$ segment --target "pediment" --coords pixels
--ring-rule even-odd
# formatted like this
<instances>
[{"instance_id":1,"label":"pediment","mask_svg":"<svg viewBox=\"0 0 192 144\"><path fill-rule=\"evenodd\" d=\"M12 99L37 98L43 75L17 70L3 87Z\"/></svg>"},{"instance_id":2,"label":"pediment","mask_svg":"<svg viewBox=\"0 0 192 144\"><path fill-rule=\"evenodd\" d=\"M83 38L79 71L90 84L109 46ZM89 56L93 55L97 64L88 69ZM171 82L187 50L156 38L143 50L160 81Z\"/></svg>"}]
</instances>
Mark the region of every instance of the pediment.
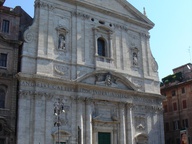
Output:
<instances>
[{"instance_id":1,"label":"pediment","mask_svg":"<svg viewBox=\"0 0 192 144\"><path fill-rule=\"evenodd\" d=\"M78 2L83 3L89 5L93 7L96 7L104 11L113 13L114 14L119 14L119 16L123 16L128 18L126 19L131 19L136 22L140 22L144 24L150 25L151 29L154 25L155 24L151 21L144 15L134 7L128 2L125 0L77 0Z\"/></svg>"},{"instance_id":2,"label":"pediment","mask_svg":"<svg viewBox=\"0 0 192 144\"><path fill-rule=\"evenodd\" d=\"M121 89L126 90L130 90L134 91L138 89L131 83L131 82L121 75L113 72L106 71L100 70L102 71L97 71L90 73L87 74L77 79L77 82L91 85L106 87L113 88Z\"/></svg>"}]
</instances>

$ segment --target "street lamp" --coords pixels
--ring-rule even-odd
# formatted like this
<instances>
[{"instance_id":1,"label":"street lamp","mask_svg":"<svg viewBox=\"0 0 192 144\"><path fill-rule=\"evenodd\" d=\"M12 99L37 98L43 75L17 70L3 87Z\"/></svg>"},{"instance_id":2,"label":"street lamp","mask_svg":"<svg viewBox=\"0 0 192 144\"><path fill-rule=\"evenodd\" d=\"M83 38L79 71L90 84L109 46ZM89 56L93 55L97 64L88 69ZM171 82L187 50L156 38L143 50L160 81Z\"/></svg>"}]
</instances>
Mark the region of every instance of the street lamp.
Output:
<instances>
[{"instance_id":1,"label":"street lamp","mask_svg":"<svg viewBox=\"0 0 192 144\"><path fill-rule=\"evenodd\" d=\"M64 104L61 99L57 98L59 99L54 103L54 115L55 115L57 119L56 118L56 122L54 122L54 126L57 126L58 128L58 144L60 144L59 133L59 127L61 126L60 115L60 114L65 112L64 108Z\"/></svg>"}]
</instances>

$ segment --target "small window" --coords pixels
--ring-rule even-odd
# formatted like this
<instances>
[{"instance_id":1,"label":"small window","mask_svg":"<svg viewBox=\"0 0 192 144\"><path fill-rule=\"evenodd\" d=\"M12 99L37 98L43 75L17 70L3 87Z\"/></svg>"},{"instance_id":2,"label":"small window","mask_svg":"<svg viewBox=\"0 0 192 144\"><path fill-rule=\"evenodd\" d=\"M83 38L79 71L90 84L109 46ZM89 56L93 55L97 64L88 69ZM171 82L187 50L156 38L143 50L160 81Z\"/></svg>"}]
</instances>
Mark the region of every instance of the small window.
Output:
<instances>
[{"instance_id":1,"label":"small window","mask_svg":"<svg viewBox=\"0 0 192 144\"><path fill-rule=\"evenodd\" d=\"M169 123L167 121L165 124L165 131L168 132L169 130Z\"/></svg>"},{"instance_id":2,"label":"small window","mask_svg":"<svg viewBox=\"0 0 192 144\"><path fill-rule=\"evenodd\" d=\"M177 111L177 105L175 101L173 104L173 110L176 111Z\"/></svg>"},{"instance_id":3,"label":"small window","mask_svg":"<svg viewBox=\"0 0 192 144\"><path fill-rule=\"evenodd\" d=\"M184 86L181 90L181 93L184 94L185 93L185 89Z\"/></svg>"},{"instance_id":4,"label":"small window","mask_svg":"<svg viewBox=\"0 0 192 144\"><path fill-rule=\"evenodd\" d=\"M7 54L1 53L0 54L0 67L7 67Z\"/></svg>"},{"instance_id":5,"label":"small window","mask_svg":"<svg viewBox=\"0 0 192 144\"><path fill-rule=\"evenodd\" d=\"M0 133L3 129L3 127L1 123L0 124Z\"/></svg>"},{"instance_id":6,"label":"small window","mask_svg":"<svg viewBox=\"0 0 192 144\"><path fill-rule=\"evenodd\" d=\"M7 33L9 33L9 28L10 22L7 20L3 20L2 27L2 32Z\"/></svg>"},{"instance_id":7,"label":"small window","mask_svg":"<svg viewBox=\"0 0 192 144\"><path fill-rule=\"evenodd\" d=\"M105 44L105 40L102 38L98 38L97 42L98 48L98 55L101 56L106 56Z\"/></svg>"},{"instance_id":8,"label":"small window","mask_svg":"<svg viewBox=\"0 0 192 144\"><path fill-rule=\"evenodd\" d=\"M178 130L180 128L179 123L179 121L173 121L173 130Z\"/></svg>"},{"instance_id":9,"label":"small window","mask_svg":"<svg viewBox=\"0 0 192 144\"><path fill-rule=\"evenodd\" d=\"M56 144L66 144L66 142L56 142Z\"/></svg>"},{"instance_id":10,"label":"small window","mask_svg":"<svg viewBox=\"0 0 192 144\"><path fill-rule=\"evenodd\" d=\"M183 109L186 109L187 108L187 104L186 100L183 100Z\"/></svg>"},{"instance_id":11,"label":"small window","mask_svg":"<svg viewBox=\"0 0 192 144\"><path fill-rule=\"evenodd\" d=\"M164 105L164 111L165 113L168 112L167 107L167 105Z\"/></svg>"},{"instance_id":12,"label":"small window","mask_svg":"<svg viewBox=\"0 0 192 144\"><path fill-rule=\"evenodd\" d=\"M0 89L0 108L5 108L5 91L2 89Z\"/></svg>"},{"instance_id":13,"label":"small window","mask_svg":"<svg viewBox=\"0 0 192 144\"><path fill-rule=\"evenodd\" d=\"M172 96L175 96L176 94L174 89L172 92Z\"/></svg>"},{"instance_id":14,"label":"small window","mask_svg":"<svg viewBox=\"0 0 192 144\"><path fill-rule=\"evenodd\" d=\"M183 128L188 128L188 119L183 119L182 122Z\"/></svg>"}]
</instances>

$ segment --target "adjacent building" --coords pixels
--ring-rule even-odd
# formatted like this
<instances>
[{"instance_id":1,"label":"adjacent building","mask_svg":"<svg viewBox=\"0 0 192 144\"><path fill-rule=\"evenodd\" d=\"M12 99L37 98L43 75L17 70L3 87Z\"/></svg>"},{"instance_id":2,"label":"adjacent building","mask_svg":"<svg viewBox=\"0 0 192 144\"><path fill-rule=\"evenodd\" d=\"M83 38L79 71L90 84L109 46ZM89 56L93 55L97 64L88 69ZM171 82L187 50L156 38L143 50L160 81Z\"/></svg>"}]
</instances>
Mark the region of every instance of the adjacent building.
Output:
<instances>
[{"instance_id":1,"label":"adjacent building","mask_svg":"<svg viewBox=\"0 0 192 144\"><path fill-rule=\"evenodd\" d=\"M21 47L22 43L22 39L19 38L26 26L29 25L29 21L33 22L32 21L31 17L26 14L21 8L22 7L15 7L14 9L7 7L3 6L4 1L0 1L0 144L15 144L16 142L16 136L17 114L17 80L15 76L18 72L18 58L19 50Z\"/></svg>"},{"instance_id":2,"label":"adjacent building","mask_svg":"<svg viewBox=\"0 0 192 144\"><path fill-rule=\"evenodd\" d=\"M18 125L17 144L104 144L164 144L163 114L162 101L164 97L160 95L158 72L158 66L151 52L149 40L150 38L149 31L154 25L146 16L141 13L125 0L35 0L35 14L33 24L24 32L24 40L21 57L21 70L17 75L19 82L18 111ZM58 113L60 106L65 110L65 113ZM54 109L60 117L54 115Z\"/></svg>"},{"instance_id":3,"label":"adjacent building","mask_svg":"<svg viewBox=\"0 0 192 144\"><path fill-rule=\"evenodd\" d=\"M173 69L173 74L170 75L162 79L161 90L162 96L163 94L166 98L163 102L164 112L164 116L165 136L165 143L168 144L180 144L182 140L181 134L182 132L186 132L188 138L187 139L188 143L186 144L190 144L192 141L192 89L192 70L191 72L192 64L190 63L184 65L177 68Z\"/></svg>"}]
</instances>

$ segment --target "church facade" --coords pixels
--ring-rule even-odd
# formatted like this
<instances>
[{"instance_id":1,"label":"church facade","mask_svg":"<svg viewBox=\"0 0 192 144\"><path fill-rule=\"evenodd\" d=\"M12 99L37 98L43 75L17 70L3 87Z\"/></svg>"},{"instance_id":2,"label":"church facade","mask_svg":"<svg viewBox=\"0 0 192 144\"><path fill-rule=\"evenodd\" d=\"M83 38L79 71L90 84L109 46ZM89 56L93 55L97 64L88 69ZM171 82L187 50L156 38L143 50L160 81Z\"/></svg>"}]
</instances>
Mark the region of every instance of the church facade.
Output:
<instances>
[{"instance_id":1,"label":"church facade","mask_svg":"<svg viewBox=\"0 0 192 144\"><path fill-rule=\"evenodd\" d=\"M158 66L151 52L149 41L149 31L154 25L146 16L142 14L129 3L125 0L35 0L35 15L33 24L25 31L23 48L21 58L21 71L17 75L19 82L18 121L18 125L17 144L108 144L164 144L164 136L162 102L163 98L160 94L158 72ZM58 102L62 103L65 113L59 113L59 117L54 115L54 107ZM59 122L59 126L54 124Z\"/></svg>"}]
</instances>

